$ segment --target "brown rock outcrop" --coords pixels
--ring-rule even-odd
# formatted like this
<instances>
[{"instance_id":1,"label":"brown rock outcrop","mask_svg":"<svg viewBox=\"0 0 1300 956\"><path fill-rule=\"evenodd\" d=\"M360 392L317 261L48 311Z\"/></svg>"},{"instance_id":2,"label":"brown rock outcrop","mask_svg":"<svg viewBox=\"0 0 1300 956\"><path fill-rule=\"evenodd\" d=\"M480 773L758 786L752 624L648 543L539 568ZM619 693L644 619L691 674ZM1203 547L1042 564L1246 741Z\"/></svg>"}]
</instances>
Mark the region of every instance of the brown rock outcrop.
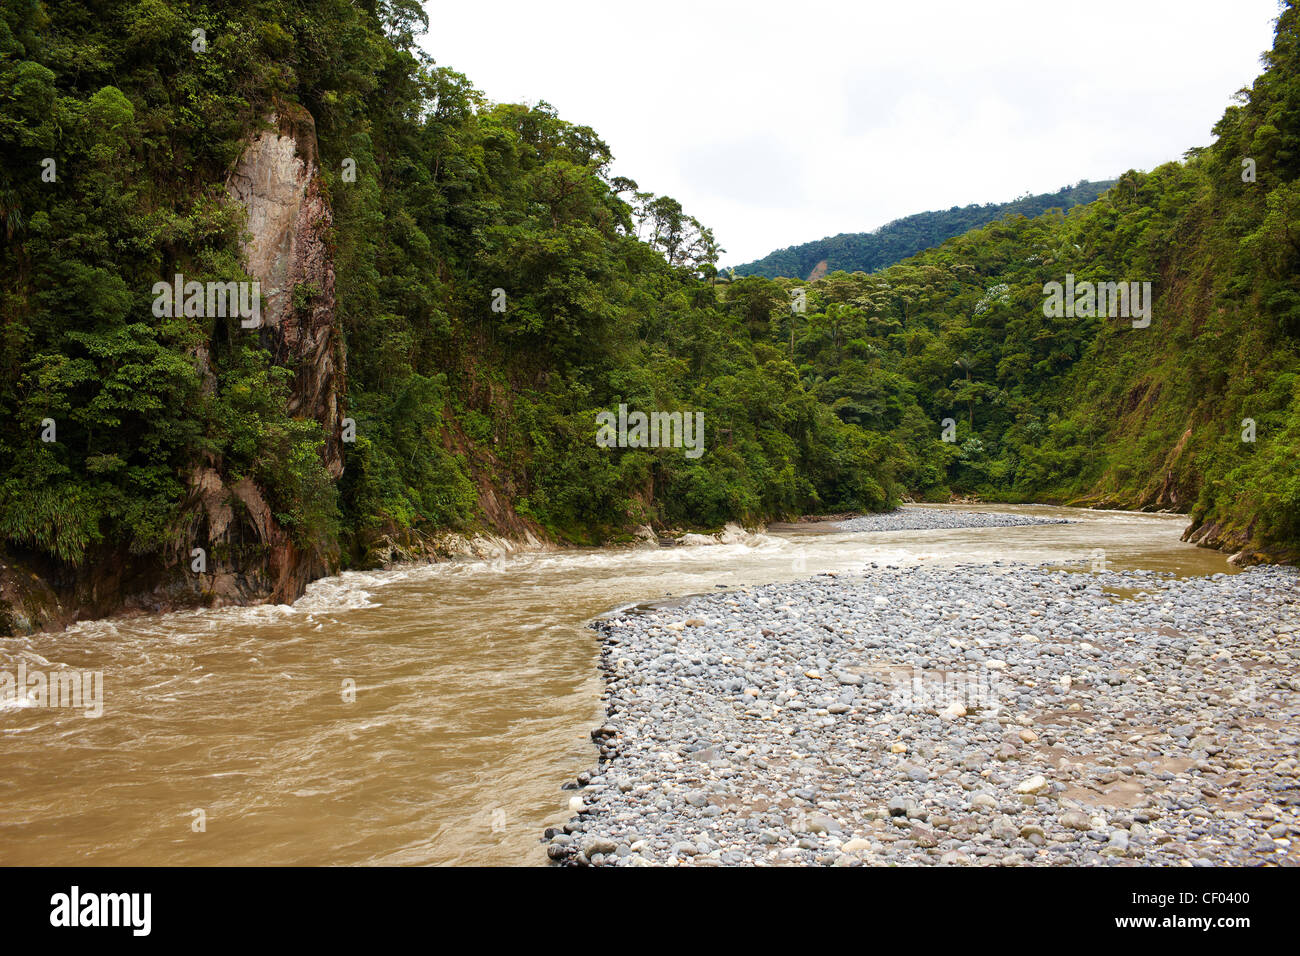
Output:
<instances>
[{"instance_id":1,"label":"brown rock outcrop","mask_svg":"<svg viewBox=\"0 0 1300 956\"><path fill-rule=\"evenodd\" d=\"M221 461L211 457L193 465L182 506L183 524L171 546L162 554L133 555L121 542L108 542L74 568L33 553L0 555L0 635L61 627L78 620L140 611L153 612L196 606L295 601L310 582L338 567L332 544L302 549L276 519L261 489L247 477L228 485ZM313 118L301 106L282 104L265 129L252 136L226 185L230 195L246 208L248 237L242 246L248 273L259 280L264 299L261 329L240 331L257 335L276 363L294 371L288 409L291 416L320 422L325 435L324 464L336 480L343 473L342 429L345 357L336 317L334 264L328 238L333 216L319 173L318 147ZM207 390L217 386L209 361L211 346L205 342L193 354ZM194 570L195 548L203 549L203 571Z\"/></svg>"},{"instance_id":2,"label":"brown rock outcrop","mask_svg":"<svg viewBox=\"0 0 1300 956\"><path fill-rule=\"evenodd\" d=\"M245 207L250 238L243 247L249 273L259 279L265 300L262 334L277 364L294 368L295 378L289 409L291 415L309 417L323 424L327 437L325 461L335 479L342 474L343 462L340 442L345 358L335 318L335 272L327 235L334 217L321 185L314 120L303 108L285 105L271 123L276 128L263 131L251 141L226 185L231 195Z\"/></svg>"}]
</instances>

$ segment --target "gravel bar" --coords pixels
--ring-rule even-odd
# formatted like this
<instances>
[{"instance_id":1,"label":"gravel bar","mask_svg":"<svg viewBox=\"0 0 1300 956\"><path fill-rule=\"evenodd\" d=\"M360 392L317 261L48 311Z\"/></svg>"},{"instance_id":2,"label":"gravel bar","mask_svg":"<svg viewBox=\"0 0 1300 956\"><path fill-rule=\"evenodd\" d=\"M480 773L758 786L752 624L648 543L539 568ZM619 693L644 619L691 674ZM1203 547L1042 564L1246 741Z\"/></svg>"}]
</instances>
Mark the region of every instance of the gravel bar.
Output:
<instances>
[{"instance_id":1,"label":"gravel bar","mask_svg":"<svg viewBox=\"0 0 1300 956\"><path fill-rule=\"evenodd\" d=\"M1003 513L955 511L924 508L900 508L890 512L867 515L836 522L836 530L847 532L871 532L1010 527L1051 524L1063 524L1078 523L1062 518L1052 518Z\"/></svg>"},{"instance_id":2,"label":"gravel bar","mask_svg":"<svg viewBox=\"0 0 1300 956\"><path fill-rule=\"evenodd\" d=\"M546 831L548 857L566 865L1136 865L1300 864L1300 580L1297 569L1262 565L1239 574L1180 579L1154 571L1074 572L1001 563L951 568L873 567L866 572L707 595L599 621L608 721L592 733L600 752L598 767L571 783L570 822Z\"/></svg>"}]
</instances>

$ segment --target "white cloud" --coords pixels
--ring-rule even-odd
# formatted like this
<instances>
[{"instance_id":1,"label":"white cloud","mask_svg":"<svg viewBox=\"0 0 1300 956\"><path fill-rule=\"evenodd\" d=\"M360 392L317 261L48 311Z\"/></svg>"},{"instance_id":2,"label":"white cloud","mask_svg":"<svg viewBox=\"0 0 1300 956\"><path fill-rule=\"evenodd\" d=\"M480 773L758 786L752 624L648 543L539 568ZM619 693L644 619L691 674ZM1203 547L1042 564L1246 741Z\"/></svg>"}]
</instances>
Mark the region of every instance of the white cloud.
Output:
<instances>
[{"instance_id":1,"label":"white cloud","mask_svg":"<svg viewBox=\"0 0 1300 956\"><path fill-rule=\"evenodd\" d=\"M439 63L461 71L492 100L552 102L564 118L594 127L615 153L615 172L680 200L688 211L715 229L731 264L749 260L781 247L841 232L866 231L913 212L1008 199L1177 159L1191 146L1204 145L1233 93L1259 74L1259 55L1269 47L1278 0L888 0L823 0L818 4L660 0L633 5L585 0L478 0L466 4L426 5L432 24L423 44Z\"/></svg>"}]
</instances>

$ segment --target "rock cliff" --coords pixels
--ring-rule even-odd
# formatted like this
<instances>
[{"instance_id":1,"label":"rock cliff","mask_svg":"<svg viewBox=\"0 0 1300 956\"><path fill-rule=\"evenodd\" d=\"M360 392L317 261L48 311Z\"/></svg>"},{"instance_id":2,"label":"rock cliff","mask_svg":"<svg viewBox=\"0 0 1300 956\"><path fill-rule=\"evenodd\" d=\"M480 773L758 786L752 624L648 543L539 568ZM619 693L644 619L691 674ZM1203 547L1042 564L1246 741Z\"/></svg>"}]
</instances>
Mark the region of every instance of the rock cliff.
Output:
<instances>
[{"instance_id":1,"label":"rock cliff","mask_svg":"<svg viewBox=\"0 0 1300 956\"><path fill-rule=\"evenodd\" d=\"M309 582L337 569L337 554L299 548L276 519L260 487L247 478L229 482L219 459L209 456L193 465L182 510L182 524L170 549L162 555L132 555L119 542L107 545L75 569L36 556L0 554L0 634L60 627L77 620L134 611L163 611L184 607L265 602L290 603L300 596ZM244 333L258 335L275 362L294 371L288 413L320 423L325 433L325 465L335 479L343 474L342 425L346 358L336 317L334 264L328 238L333 216L320 175L314 120L302 107L286 104L250 139L225 188L247 212L247 234L243 246L246 272L260 281L264 299L261 328ZM193 353L201 375L211 383L210 343ZM194 548L204 549L205 570L196 574L192 565Z\"/></svg>"}]
</instances>

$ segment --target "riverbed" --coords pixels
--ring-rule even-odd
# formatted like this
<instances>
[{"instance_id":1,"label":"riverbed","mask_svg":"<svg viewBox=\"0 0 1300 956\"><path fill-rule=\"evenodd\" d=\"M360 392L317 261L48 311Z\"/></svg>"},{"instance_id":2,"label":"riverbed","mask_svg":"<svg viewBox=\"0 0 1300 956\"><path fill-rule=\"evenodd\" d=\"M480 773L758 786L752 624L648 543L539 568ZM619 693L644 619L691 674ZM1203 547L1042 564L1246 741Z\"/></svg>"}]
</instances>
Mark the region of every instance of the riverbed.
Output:
<instances>
[{"instance_id":1,"label":"riverbed","mask_svg":"<svg viewBox=\"0 0 1300 956\"><path fill-rule=\"evenodd\" d=\"M0 865L544 864L543 828L567 821L572 793L560 787L596 763L590 731L605 720L599 637L588 625L596 617L648 602L876 567L936 567L1003 562L1161 571L1190 577L1232 572L1223 555L1181 543L1185 517L1000 505L987 511L1069 519L1069 524L854 533L819 524L773 526L763 533L727 535L724 543L546 551L343 575L315 583L295 605L221 609L85 623L66 632L0 641L0 670L101 672L104 692L102 717L70 709L10 706L0 709Z\"/></svg>"},{"instance_id":2,"label":"riverbed","mask_svg":"<svg viewBox=\"0 0 1300 956\"><path fill-rule=\"evenodd\" d=\"M1161 865L1300 865L1300 680L1300 589L1295 568L1255 567L1240 574L1178 578L1168 572L1058 569L1002 562L983 565L882 567L706 596L603 619L609 714L599 730L600 765L581 777L571 820L549 834L551 858L580 865Z\"/></svg>"}]
</instances>

